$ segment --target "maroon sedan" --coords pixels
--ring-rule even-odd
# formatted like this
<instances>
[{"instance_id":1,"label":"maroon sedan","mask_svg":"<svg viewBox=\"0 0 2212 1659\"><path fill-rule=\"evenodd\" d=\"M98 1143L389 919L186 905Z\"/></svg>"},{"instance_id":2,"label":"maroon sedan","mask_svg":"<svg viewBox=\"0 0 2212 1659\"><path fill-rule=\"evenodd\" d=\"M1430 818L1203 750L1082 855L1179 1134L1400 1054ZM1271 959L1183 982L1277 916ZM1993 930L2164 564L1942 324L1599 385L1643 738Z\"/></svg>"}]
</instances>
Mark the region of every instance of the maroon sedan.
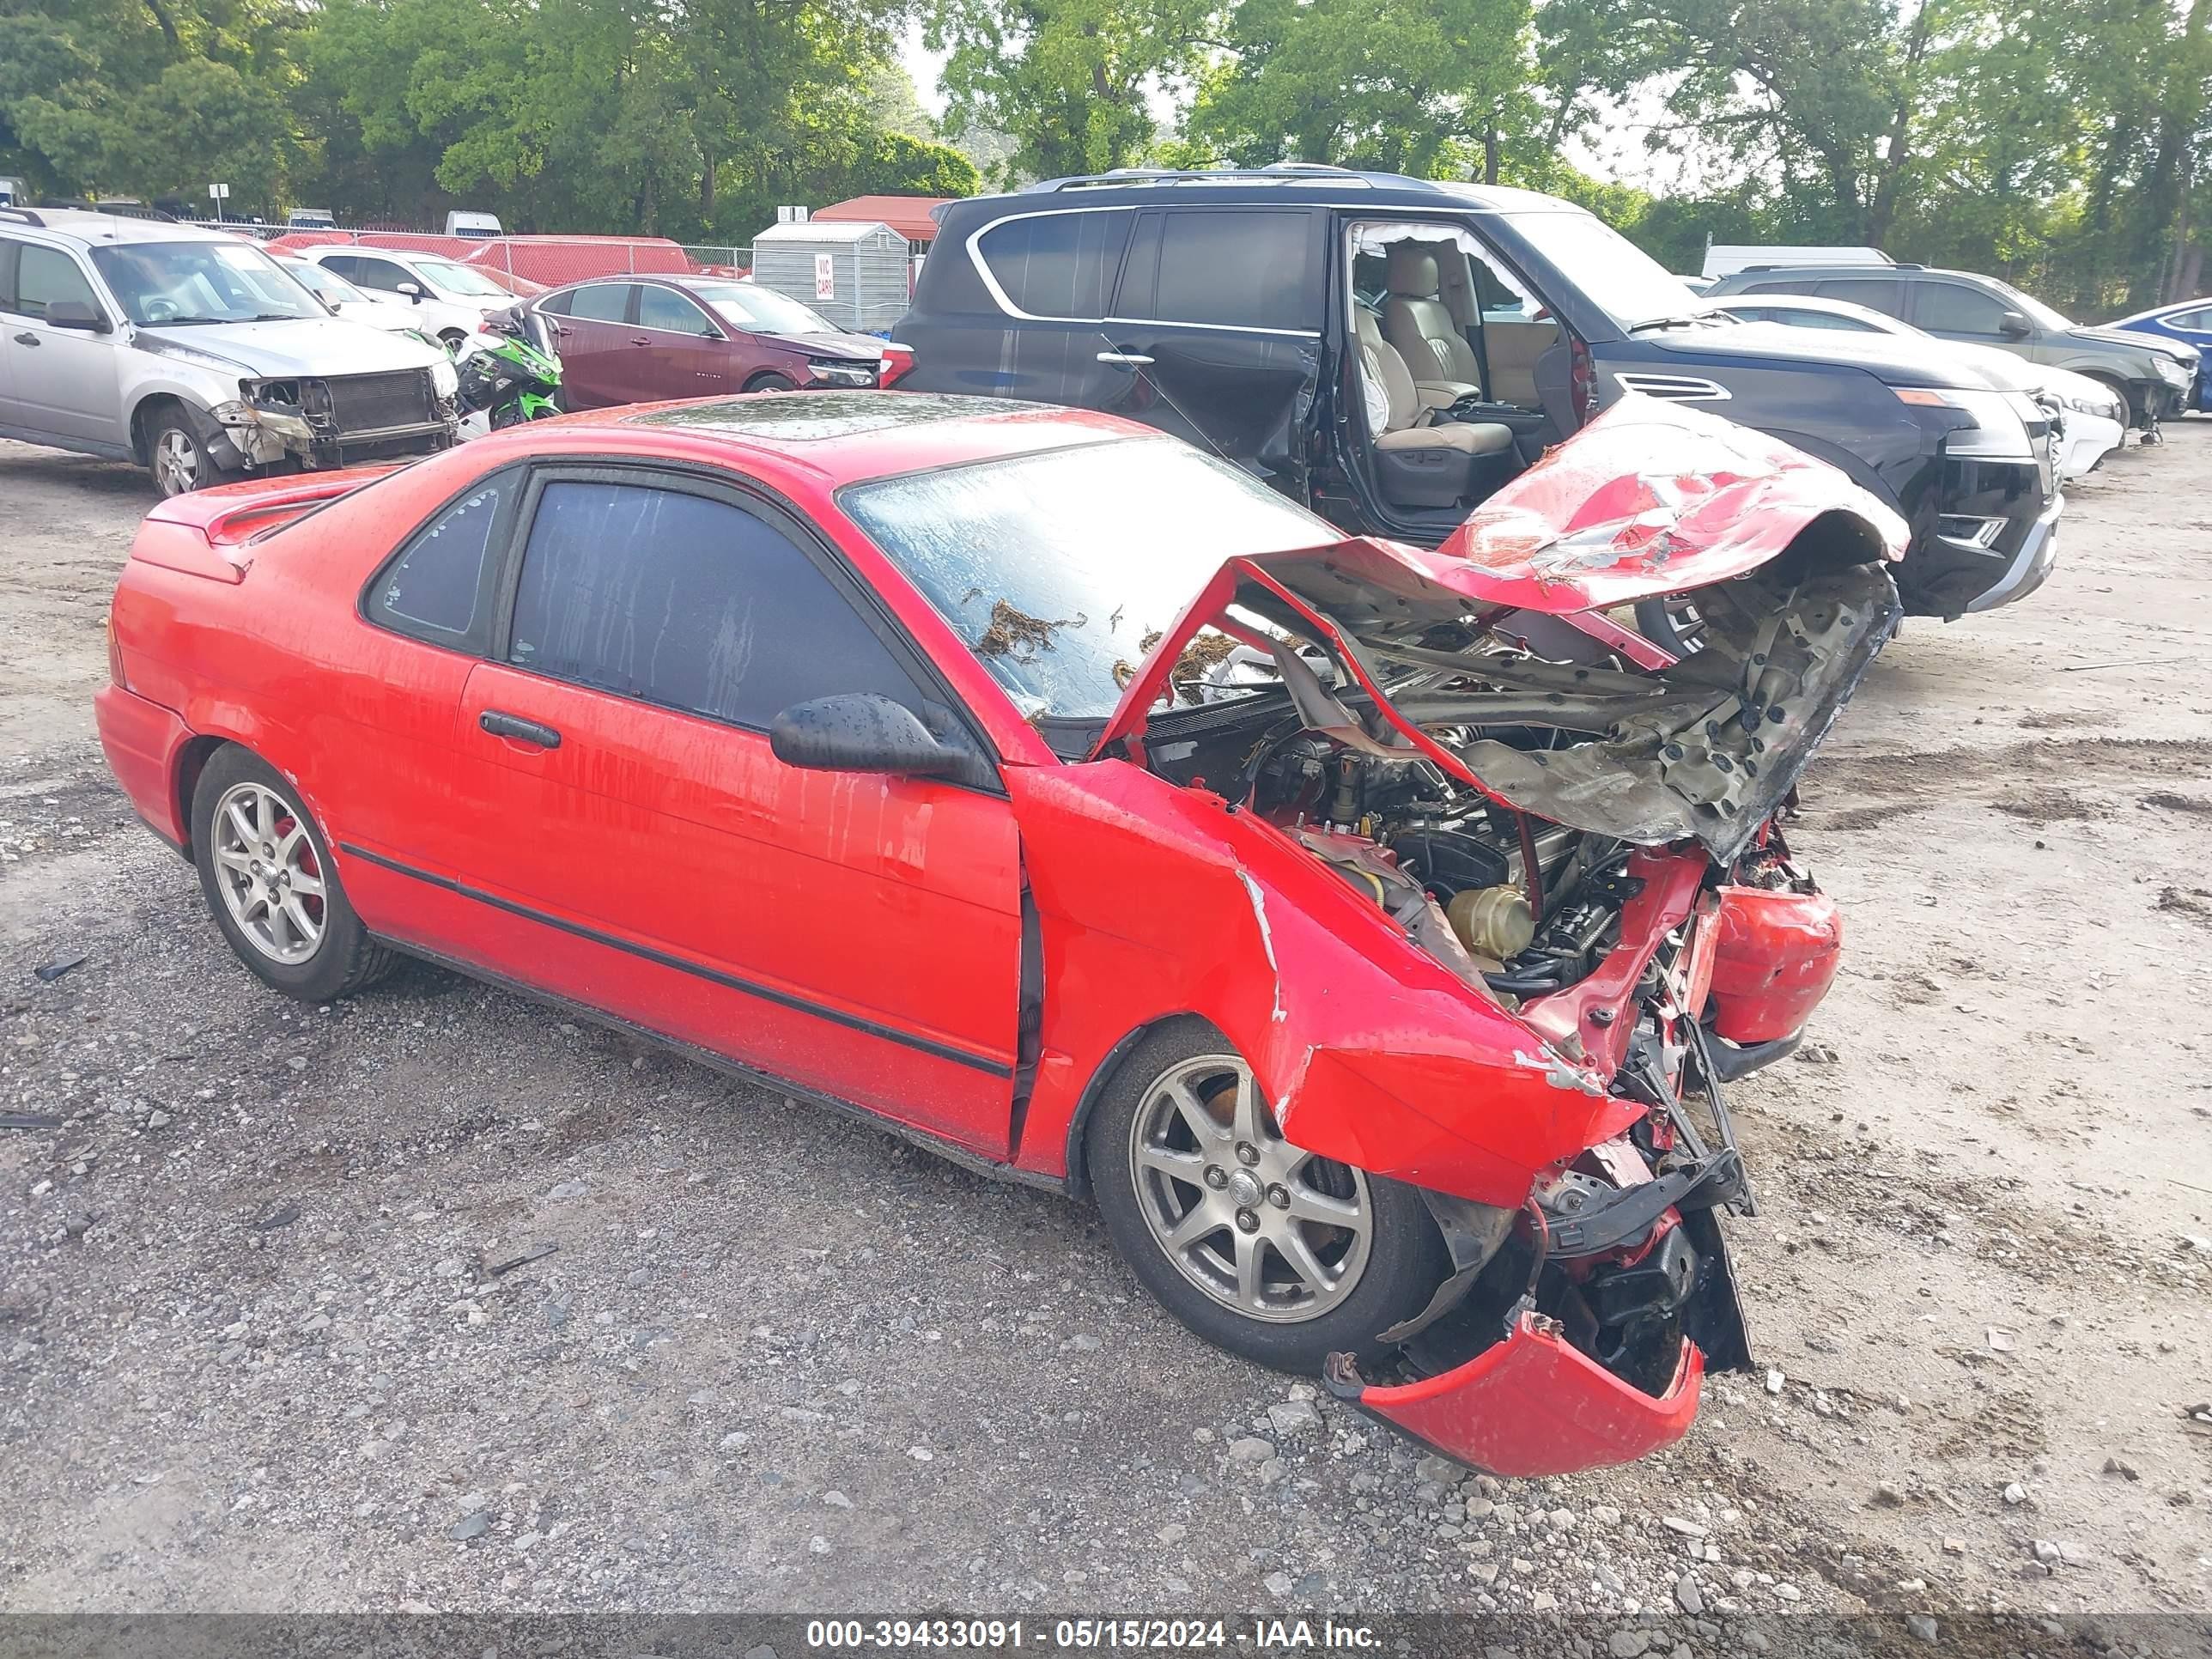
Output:
<instances>
[{"instance_id":1,"label":"maroon sedan","mask_svg":"<svg viewBox=\"0 0 2212 1659\"><path fill-rule=\"evenodd\" d=\"M816 387L871 387L877 383L882 343L872 337L845 332L807 307L757 283L725 277L655 275L595 279L557 289L538 301L535 308L549 324L562 363L564 407L579 410L718 393Z\"/></svg>"}]
</instances>

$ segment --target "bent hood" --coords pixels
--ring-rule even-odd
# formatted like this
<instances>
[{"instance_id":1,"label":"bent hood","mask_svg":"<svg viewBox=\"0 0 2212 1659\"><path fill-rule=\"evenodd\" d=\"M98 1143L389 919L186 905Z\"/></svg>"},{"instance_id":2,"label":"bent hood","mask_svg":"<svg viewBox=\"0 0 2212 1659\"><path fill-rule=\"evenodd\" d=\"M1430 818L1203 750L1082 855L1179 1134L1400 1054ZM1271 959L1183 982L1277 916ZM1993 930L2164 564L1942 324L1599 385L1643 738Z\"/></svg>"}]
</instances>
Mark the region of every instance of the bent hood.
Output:
<instances>
[{"instance_id":1,"label":"bent hood","mask_svg":"<svg viewBox=\"0 0 2212 1659\"><path fill-rule=\"evenodd\" d=\"M211 357L235 368L242 377L337 376L383 373L430 367L443 357L439 349L372 325L340 317L323 316L265 322L148 326L137 329L133 343L142 349L158 352L179 349L204 361Z\"/></svg>"},{"instance_id":2,"label":"bent hood","mask_svg":"<svg viewBox=\"0 0 2212 1659\"><path fill-rule=\"evenodd\" d=\"M1898 620L1900 609L1886 566L1905 554L1904 520L1833 467L1769 438L1698 411L1636 397L1611 410L1512 482L1434 552L1371 538L1231 560L1160 641L1132 679L1094 752L1142 735L1150 713L1198 632L1218 618L1251 643L1266 643L1224 612L1231 606L1268 618L1327 648L1340 669L1327 688L1287 650L1273 652L1305 723L1372 752L1428 759L1494 799L1540 817L1645 846L1695 838L1725 862L1738 855L1791 787ZM1606 666L1607 647L1642 647L1597 611L1685 590L1705 590L1705 647L1678 664L1640 649L1620 649L1632 661L1659 660L1641 673ZM1540 753L1480 738L1452 747L1427 729L1534 723L1592 736ZM1440 653L1415 641L1472 617L1486 623L1497 641L1527 641L1535 662L1480 650ZM1416 692L1387 691L1407 665L1426 671Z\"/></svg>"},{"instance_id":3,"label":"bent hood","mask_svg":"<svg viewBox=\"0 0 2212 1659\"><path fill-rule=\"evenodd\" d=\"M2130 347L2167 356L2193 368L2200 354L2196 347L2184 341L2116 326L2076 325L2067 331L2071 337Z\"/></svg>"},{"instance_id":4,"label":"bent hood","mask_svg":"<svg viewBox=\"0 0 2212 1659\"><path fill-rule=\"evenodd\" d=\"M875 337L845 332L793 334L759 332L757 337L789 349L825 357L848 359L874 366L880 359L883 343Z\"/></svg>"}]
</instances>

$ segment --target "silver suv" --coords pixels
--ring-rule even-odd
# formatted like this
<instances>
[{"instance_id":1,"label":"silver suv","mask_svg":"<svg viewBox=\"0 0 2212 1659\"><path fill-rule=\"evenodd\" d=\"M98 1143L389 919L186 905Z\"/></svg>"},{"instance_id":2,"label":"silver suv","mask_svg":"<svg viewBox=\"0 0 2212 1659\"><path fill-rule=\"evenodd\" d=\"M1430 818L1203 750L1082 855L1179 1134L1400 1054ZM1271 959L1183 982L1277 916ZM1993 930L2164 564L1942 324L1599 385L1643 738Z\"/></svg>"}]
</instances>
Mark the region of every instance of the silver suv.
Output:
<instances>
[{"instance_id":1,"label":"silver suv","mask_svg":"<svg viewBox=\"0 0 2212 1659\"><path fill-rule=\"evenodd\" d=\"M339 319L258 247L240 238L185 225L81 210L0 208L0 436L141 464L164 495L266 472L345 465L445 447L456 437L455 369L439 345Z\"/></svg>"}]
</instances>

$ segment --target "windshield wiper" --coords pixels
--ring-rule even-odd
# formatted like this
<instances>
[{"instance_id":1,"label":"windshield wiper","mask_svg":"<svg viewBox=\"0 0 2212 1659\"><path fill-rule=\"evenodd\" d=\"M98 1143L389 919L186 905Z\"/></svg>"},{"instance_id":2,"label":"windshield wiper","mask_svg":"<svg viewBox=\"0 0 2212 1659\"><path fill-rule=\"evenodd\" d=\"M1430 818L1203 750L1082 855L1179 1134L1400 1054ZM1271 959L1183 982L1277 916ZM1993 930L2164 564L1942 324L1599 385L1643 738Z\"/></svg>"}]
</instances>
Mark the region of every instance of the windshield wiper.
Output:
<instances>
[{"instance_id":1,"label":"windshield wiper","mask_svg":"<svg viewBox=\"0 0 2212 1659\"><path fill-rule=\"evenodd\" d=\"M1713 320L1707 315L1681 314L1648 319L1629 326L1625 331L1631 336L1645 331L1681 327L1708 325Z\"/></svg>"}]
</instances>

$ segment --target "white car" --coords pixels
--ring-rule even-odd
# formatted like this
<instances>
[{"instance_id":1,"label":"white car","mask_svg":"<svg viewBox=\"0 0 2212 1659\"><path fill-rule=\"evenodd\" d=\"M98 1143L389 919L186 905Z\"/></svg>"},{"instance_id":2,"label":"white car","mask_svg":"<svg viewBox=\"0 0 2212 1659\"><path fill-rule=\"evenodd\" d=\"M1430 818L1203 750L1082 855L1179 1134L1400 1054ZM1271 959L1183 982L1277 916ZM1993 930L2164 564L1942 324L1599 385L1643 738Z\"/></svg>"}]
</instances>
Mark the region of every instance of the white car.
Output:
<instances>
[{"instance_id":1,"label":"white car","mask_svg":"<svg viewBox=\"0 0 2212 1659\"><path fill-rule=\"evenodd\" d=\"M386 295L409 302L418 314L418 326L454 350L478 329L484 316L516 304L520 296L499 285L483 271L441 256L406 250L333 243L301 250L301 258L333 271L371 295Z\"/></svg>"},{"instance_id":2,"label":"white car","mask_svg":"<svg viewBox=\"0 0 2212 1659\"><path fill-rule=\"evenodd\" d=\"M164 495L261 473L352 465L447 447L455 439L457 371L438 347L333 316L256 245L235 236L181 224L79 210L0 209L0 436L144 465Z\"/></svg>"},{"instance_id":3,"label":"white car","mask_svg":"<svg viewBox=\"0 0 2212 1659\"><path fill-rule=\"evenodd\" d=\"M332 315L383 331L422 340L430 339L415 307L404 296L374 295L356 287L325 266L282 252L271 255L281 270L315 296Z\"/></svg>"},{"instance_id":4,"label":"white car","mask_svg":"<svg viewBox=\"0 0 2212 1659\"><path fill-rule=\"evenodd\" d=\"M1930 349L1961 356L1990 372L2005 375L2057 407L2063 442L2054 464L2061 481L2087 475L2124 441L2128 419L2127 405L2111 388L2080 374L2031 362L2014 354L1936 337L1879 311L1846 301L1794 294L1727 295L1711 303L1712 311L1741 322L1917 337Z\"/></svg>"}]
</instances>

